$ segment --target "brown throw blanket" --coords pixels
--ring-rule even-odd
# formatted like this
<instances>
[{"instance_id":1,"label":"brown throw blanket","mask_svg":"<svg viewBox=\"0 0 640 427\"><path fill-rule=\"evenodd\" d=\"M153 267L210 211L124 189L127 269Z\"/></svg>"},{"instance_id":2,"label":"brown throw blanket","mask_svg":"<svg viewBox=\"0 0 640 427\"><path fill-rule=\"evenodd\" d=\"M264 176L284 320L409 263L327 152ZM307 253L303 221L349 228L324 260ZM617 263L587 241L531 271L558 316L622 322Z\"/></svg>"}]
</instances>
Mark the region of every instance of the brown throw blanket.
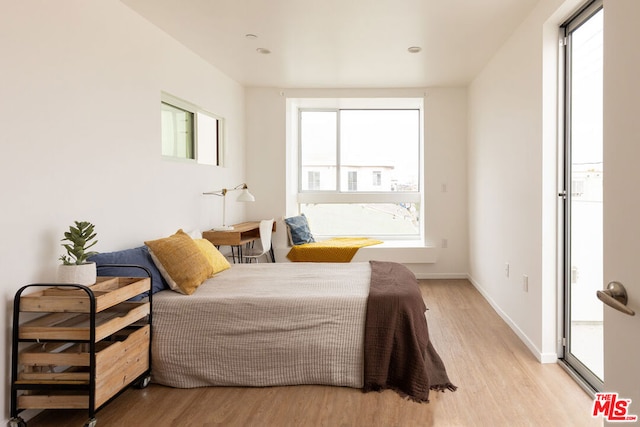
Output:
<instances>
[{"instance_id":1,"label":"brown throw blanket","mask_svg":"<svg viewBox=\"0 0 640 427\"><path fill-rule=\"evenodd\" d=\"M455 391L457 387L450 383L443 362L430 341L425 315L426 308L415 275L403 265L390 262L371 261L372 276L366 316L364 346L364 391L379 391L385 389L393 389L401 395L419 402L428 402L429 390L443 391L447 389Z\"/></svg>"}]
</instances>

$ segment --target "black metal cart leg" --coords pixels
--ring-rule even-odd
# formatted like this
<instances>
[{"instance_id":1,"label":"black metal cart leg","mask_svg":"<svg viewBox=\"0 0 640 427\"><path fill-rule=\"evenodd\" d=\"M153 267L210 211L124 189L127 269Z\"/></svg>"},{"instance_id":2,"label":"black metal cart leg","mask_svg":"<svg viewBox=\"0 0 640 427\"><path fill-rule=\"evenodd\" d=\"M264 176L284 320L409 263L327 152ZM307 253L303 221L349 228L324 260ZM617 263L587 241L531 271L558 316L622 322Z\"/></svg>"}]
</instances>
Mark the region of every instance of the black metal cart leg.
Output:
<instances>
[{"instance_id":1,"label":"black metal cart leg","mask_svg":"<svg viewBox=\"0 0 640 427\"><path fill-rule=\"evenodd\" d=\"M25 421L20 417L12 417L8 422L8 427L26 427L27 425Z\"/></svg>"}]
</instances>

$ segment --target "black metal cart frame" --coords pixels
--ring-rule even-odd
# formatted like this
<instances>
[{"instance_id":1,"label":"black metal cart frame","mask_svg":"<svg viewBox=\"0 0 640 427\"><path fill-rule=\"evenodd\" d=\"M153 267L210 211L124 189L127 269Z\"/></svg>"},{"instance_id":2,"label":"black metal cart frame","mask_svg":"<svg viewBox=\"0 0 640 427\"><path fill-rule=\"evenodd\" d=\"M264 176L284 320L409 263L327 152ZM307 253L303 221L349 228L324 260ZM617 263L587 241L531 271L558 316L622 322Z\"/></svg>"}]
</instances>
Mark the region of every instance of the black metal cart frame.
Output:
<instances>
[{"instance_id":1,"label":"black metal cart frame","mask_svg":"<svg viewBox=\"0 0 640 427\"><path fill-rule=\"evenodd\" d=\"M13 309L12 354L11 379L11 418L9 422L9 427L17 427L26 426L26 422L18 415L24 410L18 409L18 392L28 390L69 390L87 392L89 397L88 412L89 418L85 426L94 427L97 421L95 417L96 412L109 403L129 387L125 387L96 409L95 405L96 385L96 343L95 339L96 319L96 298L92 290L88 286L77 284L43 283L35 283L21 287L14 296ZM51 286L76 288L84 291L88 295L90 308L89 317L89 340L72 340L78 343L85 343L89 345L90 358L89 369L89 384L17 384L18 379L19 353L19 342L41 342L37 339L19 339L20 315L20 304L22 295L25 290L37 287L53 287ZM152 332L152 285L150 284L148 296L149 305L148 324L150 329L149 338L149 361L147 370L128 385L137 384L139 388L145 388L149 383L151 370ZM123 264L104 264L97 267L98 271L102 268L110 267L117 268L142 268L151 281L151 271L144 266ZM69 340L46 339L47 342L68 342Z\"/></svg>"}]
</instances>

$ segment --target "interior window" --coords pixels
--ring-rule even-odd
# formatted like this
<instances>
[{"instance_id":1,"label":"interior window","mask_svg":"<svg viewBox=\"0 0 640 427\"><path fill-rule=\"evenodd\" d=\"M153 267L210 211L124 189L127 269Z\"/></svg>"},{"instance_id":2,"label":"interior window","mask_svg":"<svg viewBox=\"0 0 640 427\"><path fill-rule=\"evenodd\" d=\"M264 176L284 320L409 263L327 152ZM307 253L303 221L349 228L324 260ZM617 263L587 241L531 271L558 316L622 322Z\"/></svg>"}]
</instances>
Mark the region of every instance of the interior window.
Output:
<instances>
[{"instance_id":1,"label":"interior window","mask_svg":"<svg viewBox=\"0 0 640 427\"><path fill-rule=\"evenodd\" d=\"M161 152L163 157L177 159L193 160L200 164L215 165L221 165L220 156L222 145L222 139L223 119L190 103L166 94L162 94L161 107Z\"/></svg>"},{"instance_id":2,"label":"interior window","mask_svg":"<svg viewBox=\"0 0 640 427\"><path fill-rule=\"evenodd\" d=\"M161 103L162 126L162 155L167 156L185 159L195 159L193 131L194 115L193 113L182 109L164 102Z\"/></svg>"}]
</instances>

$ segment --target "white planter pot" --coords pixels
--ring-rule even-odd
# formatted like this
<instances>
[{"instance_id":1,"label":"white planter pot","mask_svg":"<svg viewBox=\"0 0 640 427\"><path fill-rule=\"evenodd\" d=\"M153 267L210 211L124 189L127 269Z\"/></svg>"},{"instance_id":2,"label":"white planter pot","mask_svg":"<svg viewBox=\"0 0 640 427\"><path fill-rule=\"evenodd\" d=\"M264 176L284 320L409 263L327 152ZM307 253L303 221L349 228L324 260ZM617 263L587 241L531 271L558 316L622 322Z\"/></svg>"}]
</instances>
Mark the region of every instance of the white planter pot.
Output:
<instances>
[{"instance_id":1,"label":"white planter pot","mask_svg":"<svg viewBox=\"0 0 640 427\"><path fill-rule=\"evenodd\" d=\"M74 284L79 284L87 286L95 284L97 275L96 268L96 264L93 262L77 265L58 265L57 283ZM70 289L72 288L65 287L65 289Z\"/></svg>"}]
</instances>

